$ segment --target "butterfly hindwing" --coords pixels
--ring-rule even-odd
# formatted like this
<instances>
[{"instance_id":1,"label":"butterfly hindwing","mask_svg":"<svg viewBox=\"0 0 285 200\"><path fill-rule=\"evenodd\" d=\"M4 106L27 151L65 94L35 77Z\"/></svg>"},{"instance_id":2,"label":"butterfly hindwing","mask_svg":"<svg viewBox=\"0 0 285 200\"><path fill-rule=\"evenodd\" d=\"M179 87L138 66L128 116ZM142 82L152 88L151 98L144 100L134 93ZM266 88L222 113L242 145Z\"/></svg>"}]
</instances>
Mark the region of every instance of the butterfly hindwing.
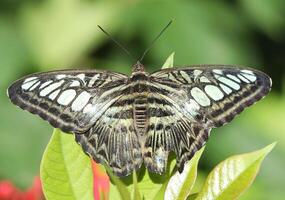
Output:
<instances>
[{"instance_id":1,"label":"butterfly hindwing","mask_svg":"<svg viewBox=\"0 0 285 200\"><path fill-rule=\"evenodd\" d=\"M76 140L82 147L85 152L92 157L95 161L109 165L114 173L118 176L125 176L131 173L134 169L139 169L143 161L141 153L141 146L137 134L134 130L133 110L133 106L131 102L124 101L123 97L119 99L106 110L102 116L98 119L90 130L84 134L75 134Z\"/></svg>"},{"instance_id":2,"label":"butterfly hindwing","mask_svg":"<svg viewBox=\"0 0 285 200\"><path fill-rule=\"evenodd\" d=\"M97 119L110 104L120 97L119 89L123 88L126 78L123 74L93 70L63 70L61 71L57 71L33 74L17 81L10 86L8 90L8 95L13 103L30 112L38 115L49 122L53 126L67 132L82 133L89 129Z\"/></svg>"},{"instance_id":3,"label":"butterfly hindwing","mask_svg":"<svg viewBox=\"0 0 285 200\"><path fill-rule=\"evenodd\" d=\"M166 170L168 154L173 151L176 155L178 171L183 171L184 163L192 157L197 150L201 148L208 138L209 129L202 127L203 125L193 121L185 116L182 112L174 107L172 102L169 101L157 93L150 93L148 99L149 97L149 126L145 141L143 152L145 165L150 171L161 174Z\"/></svg>"}]
</instances>

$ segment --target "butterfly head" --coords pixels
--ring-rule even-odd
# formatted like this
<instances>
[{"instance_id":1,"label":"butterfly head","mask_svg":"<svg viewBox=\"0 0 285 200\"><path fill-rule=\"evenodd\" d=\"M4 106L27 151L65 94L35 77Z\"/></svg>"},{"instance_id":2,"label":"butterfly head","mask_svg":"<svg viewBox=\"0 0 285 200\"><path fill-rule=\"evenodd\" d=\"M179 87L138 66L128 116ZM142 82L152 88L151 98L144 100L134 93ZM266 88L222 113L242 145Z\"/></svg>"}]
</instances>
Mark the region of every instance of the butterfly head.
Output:
<instances>
[{"instance_id":1,"label":"butterfly head","mask_svg":"<svg viewBox=\"0 0 285 200\"><path fill-rule=\"evenodd\" d=\"M132 69L132 73L141 72L145 72L145 69L143 64L141 64L138 60L138 62L134 64Z\"/></svg>"}]
</instances>

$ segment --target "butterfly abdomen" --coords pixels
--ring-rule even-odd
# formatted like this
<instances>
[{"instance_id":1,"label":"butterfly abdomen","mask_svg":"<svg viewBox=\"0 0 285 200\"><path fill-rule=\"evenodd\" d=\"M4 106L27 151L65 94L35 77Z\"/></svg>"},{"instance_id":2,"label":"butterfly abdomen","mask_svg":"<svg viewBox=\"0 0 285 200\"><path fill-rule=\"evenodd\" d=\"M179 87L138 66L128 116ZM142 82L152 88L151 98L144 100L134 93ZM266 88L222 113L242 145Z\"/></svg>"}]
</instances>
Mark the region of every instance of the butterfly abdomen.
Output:
<instances>
[{"instance_id":1,"label":"butterfly abdomen","mask_svg":"<svg viewBox=\"0 0 285 200\"><path fill-rule=\"evenodd\" d=\"M132 90L134 101L133 107L134 125L136 132L142 135L147 131L148 125L148 97L147 99L148 91L148 84L147 86L148 76L143 72L138 72L133 74L131 78L132 84L133 85Z\"/></svg>"},{"instance_id":2,"label":"butterfly abdomen","mask_svg":"<svg viewBox=\"0 0 285 200\"><path fill-rule=\"evenodd\" d=\"M147 98L145 97L142 97L135 99L134 104L134 118L135 128L138 133L143 134L147 129L148 124L147 105Z\"/></svg>"}]
</instances>

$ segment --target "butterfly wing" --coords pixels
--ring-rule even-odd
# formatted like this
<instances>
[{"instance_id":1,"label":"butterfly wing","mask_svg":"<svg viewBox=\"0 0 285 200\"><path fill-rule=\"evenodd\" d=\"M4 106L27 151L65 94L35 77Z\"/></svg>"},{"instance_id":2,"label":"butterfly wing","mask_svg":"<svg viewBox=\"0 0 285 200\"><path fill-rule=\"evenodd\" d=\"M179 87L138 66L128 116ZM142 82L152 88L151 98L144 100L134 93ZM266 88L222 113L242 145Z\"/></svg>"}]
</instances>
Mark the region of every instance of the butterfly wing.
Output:
<instances>
[{"instance_id":1,"label":"butterfly wing","mask_svg":"<svg viewBox=\"0 0 285 200\"><path fill-rule=\"evenodd\" d=\"M175 103L175 107L181 110L186 116L196 118L196 120L206 123L207 127L219 127L230 121L245 108L251 105L266 95L271 90L271 79L264 73L257 70L232 66L208 65L203 66L193 66L186 68L167 69L156 72L151 75L152 79L154 85L159 86L164 90L168 92L164 96L169 99L170 97ZM204 118L205 119L197 120L200 118ZM175 85L176 89L172 89Z\"/></svg>"},{"instance_id":2,"label":"butterfly wing","mask_svg":"<svg viewBox=\"0 0 285 200\"><path fill-rule=\"evenodd\" d=\"M127 99L124 96L119 99L107 109L104 113L96 122L90 130L84 134L75 134L76 140L82 147L85 152L89 155L97 162L104 163L110 166L114 174L121 177L129 175L134 169L139 169L142 163L141 148L138 137L135 131L134 125L133 114L133 109L132 100Z\"/></svg>"},{"instance_id":3,"label":"butterfly wing","mask_svg":"<svg viewBox=\"0 0 285 200\"><path fill-rule=\"evenodd\" d=\"M185 161L189 160L194 154L204 143L208 137L209 128L205 128L202 124L198 123L187 117L179 110L175 107L175 103L164 97L159 91L161 87L153 85L149 87L151 92L148 97L149 109L148 115L149 119L149 126L143 150L143 156L145 165L150 171L161 174L166 170L168 155L170 151L176 152L177 160L177 167L182 171Z\"/></svg>"},{"instance_id":4,"label":"butterfly wing","mask_svg":"<svg viewBox=\"0 0 285 200\"><path fill-rule=\"evenodd\" d=\"M184 163L192 158L195 152L199 150L208 139L211 128L218 127L223 125L229 122L246 107L251 105L263 97L270 91L271 85L271 79L265 74L256 70L250 69L246 69L233 66L208 65L206 66L193 66L182 68L173 68L157 71L150 75L151 86L150 90L157 99L161 99L155 107L160 108L169 114L166 118L162 112L156 111L157 118L151 114L149 120L150 128L147 134L144 153L144 159L146 164L150 170L161 173L164 169L169 151L174 151L177 156L177 165L180 172L183 170Z\"/></svg>"},{"instance_id":5,"label":"butterfly wing","mask_svg":"<svg viewBox=\"0 0 285 200\"><path fill-rule=\"evenodd\" d=\"M8 95L12 102L23 109L38 115L45 120L47 120L53 127L58 128L66 132L83 133L90 129L90 128L108 107L120 97L120 91L124 88L127 77L122 74L110 72L93 70L60 70L62 71L57 71L33 74L23 78L13 83L8 89Z\"/></svg>"}]
</instances>

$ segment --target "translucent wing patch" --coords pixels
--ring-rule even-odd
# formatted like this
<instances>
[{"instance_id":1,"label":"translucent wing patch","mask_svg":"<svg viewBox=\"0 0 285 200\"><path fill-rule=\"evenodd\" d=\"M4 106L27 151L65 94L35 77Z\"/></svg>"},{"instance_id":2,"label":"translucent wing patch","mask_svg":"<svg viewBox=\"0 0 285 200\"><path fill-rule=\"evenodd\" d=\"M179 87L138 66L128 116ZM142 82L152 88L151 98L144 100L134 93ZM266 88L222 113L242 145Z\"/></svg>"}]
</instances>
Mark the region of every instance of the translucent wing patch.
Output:
<instances>
[{"instance_id":1,"label":"translucent wing patch","mask_svg":"<svg viewBox=\"0 0 285 200\"><path fill-rule=\"evenodd\" d=\"M8 95L12 102L22 108L30 112L38 115L49 122L53 126L67 132L81 133L86 132L110 105L120 97L120 91L124 86L127 76L117 73L93 70L65 70L63 71L55 71L51 72L34 74L21 79L12 84L8 89Z\"/></svg>"}]
</instances>

